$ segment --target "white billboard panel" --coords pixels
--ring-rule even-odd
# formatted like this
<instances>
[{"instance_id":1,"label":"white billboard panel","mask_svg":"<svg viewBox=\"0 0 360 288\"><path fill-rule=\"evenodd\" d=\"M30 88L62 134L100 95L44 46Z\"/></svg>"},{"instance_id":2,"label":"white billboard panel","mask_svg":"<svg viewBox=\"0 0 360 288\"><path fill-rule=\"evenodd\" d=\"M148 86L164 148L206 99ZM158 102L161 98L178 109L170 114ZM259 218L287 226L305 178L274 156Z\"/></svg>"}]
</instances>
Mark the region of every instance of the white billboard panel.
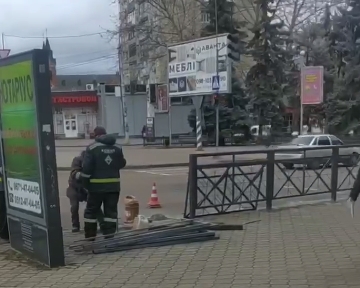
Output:
<instances>
[{"instance_id":1,"label":"white billboard panel","mask_svg":"<svg viewBox=\"0 0 360 288\"><path fill-rule=\"evenodd\" d=\"M227 34L223 34L216 37L211 37L201 38L194 41L174 45L168 47L168 78L169 84L168 88L170 97L187 96L204 95L217 93L231 93L231 59L228 58L228 43ZM216 70L216 52L218 49L218 73Z\"/></svg>"}]
</instances>

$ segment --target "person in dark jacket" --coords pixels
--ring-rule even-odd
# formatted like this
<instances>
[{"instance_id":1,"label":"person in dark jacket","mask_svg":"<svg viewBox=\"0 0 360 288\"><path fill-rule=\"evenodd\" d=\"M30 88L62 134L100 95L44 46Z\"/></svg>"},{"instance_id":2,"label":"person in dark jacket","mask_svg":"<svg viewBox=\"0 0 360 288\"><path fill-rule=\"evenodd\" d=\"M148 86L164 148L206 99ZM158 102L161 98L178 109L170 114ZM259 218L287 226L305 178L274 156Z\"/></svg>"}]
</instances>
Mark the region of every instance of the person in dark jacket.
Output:
<instances>
[{"instance_id":1,"label":"person in dark jacket","mask_svg":"<svg viewBox=\"0 0 360 288\"><path fill-rule=\"evenodd\" d=\"M120 170L126 166L126 161L123 154L122 147L116 143L116 139L114 135L107 134L105 128L101 127L94 128L95 142L89 145L86 150L84 158L82 171L85 177L89 177L87 185L88 195L87 203L84 215L84 222L85 238L95 237L97 233L97 225L96 216L102 204L104 209L104 228L101 232L105 235L116 233L118 212L117 208L120 192Z\"/></svg>"},{"instance_id":2,"label":"person in dark jacket","mask_svg":"<svg viewBox=\"0 0 360 288\"><path fill-rule=\"evenodd\" d=\"M143 125L141 133L142 134L142 138L146 138L146 132L147 128L146 125Z\"/></svg>"},{"instance_id":3,"label":"person in dark jacket","mask_svg":"<svg viewBox=\"0 0 360 288\"><path fill-rule=\"evenodd\" d=\"M80 232L79 209L79 203L87 201L87 192L84 186L82 174L82 167L83 159L86 151L82 151L82 153L78 156L74 157L71 166L71 171L69 177L68 183L68 187L66 191L66 194L70 201L70 206L72 225L72 232ZM97 215L97 219L100 223L100 227L102 230L103 222L103 214L101 208Z\"/></svg>"},{"instance_id":4,"label":"person in dark jacket","mask_svg":"<svg viewBox=\"0 0 360 288\"><path fill-rule=\"evenodd\" d=\"M352 188L350 192L349 199L351 201L356 202L360 193L360 170L359 168L356 179L355 180Z\"/></svg>"}]
</instances>

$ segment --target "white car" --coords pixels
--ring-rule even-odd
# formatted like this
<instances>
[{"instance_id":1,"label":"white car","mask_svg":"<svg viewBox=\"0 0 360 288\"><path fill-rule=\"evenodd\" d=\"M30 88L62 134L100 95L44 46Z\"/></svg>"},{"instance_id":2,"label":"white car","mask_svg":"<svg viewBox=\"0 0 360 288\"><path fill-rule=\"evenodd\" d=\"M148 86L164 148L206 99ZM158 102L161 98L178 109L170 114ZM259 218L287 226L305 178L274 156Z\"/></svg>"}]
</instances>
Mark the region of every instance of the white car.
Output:
<instances>
[{"instance_id":1,"label":"white car","mask_svg":"<svg viewBox=\"0 0 360 288\"><path fill-rule=\"evenodd\" d=\"M280 149L290 149L287 151L282 151L276 152L275 156L276 160L287 160L283 164L285 168L292 169L295 164L302 164L312 169L317 169L321 166L327 163L332 154L332 149L326 148L327 146L344 145L342 141L334 135L325 134L317 135L301 135L293 139L289 144L278 146L275 148ZM359 160L360 151L360 147L348 147L341 149L340 147L339 152L340 158L339 162L348 166L356 166ZM290 150L299 147L318 147L323 145L325 149L311 149L304 151L298 151ZM314 157L320 157L315 159L308 159Z\"/></svg>"}]
</instances>

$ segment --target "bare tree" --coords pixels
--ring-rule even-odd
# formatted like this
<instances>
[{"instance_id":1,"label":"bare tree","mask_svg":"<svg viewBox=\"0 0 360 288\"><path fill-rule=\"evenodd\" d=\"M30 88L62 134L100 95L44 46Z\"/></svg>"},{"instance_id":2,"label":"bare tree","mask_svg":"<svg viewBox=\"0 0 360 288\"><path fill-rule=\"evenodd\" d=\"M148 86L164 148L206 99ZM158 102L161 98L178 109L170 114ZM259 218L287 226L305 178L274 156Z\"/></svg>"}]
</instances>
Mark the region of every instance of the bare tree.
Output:
<instances>
[{"instance_id":1,"label":"bare tree","mask_svg":"<svg viewBox=\"0 0 360 288\"><path fill-rule=\"evenodd\" d=\"M170 44L191 40L198 36L200 29L199 23L201 22L201 15L200 7L196 1L188 0L145 0L150 7L151 16L153 21L149 22L148 27L138 27L139 32L144 32L155 45L165 47Z\"/></svg>"},{"instance_id":2,"label":"bare tree","mask_svg":"<svg viewBox=\"0 0 360 288\"><path fill-rule=\"evenodd\" d=\"M323 15L328 4L331 10L335 10L337 6L344 4L346 0L280 0L280 2L277 11L278 18L284 21L285 26L289 32L291 37L296 37L296 34L311 23L317 23L322 20Z\"/></svg>"},{"instance_id":3,"label":"bare tree","mask_svg":"<svg viewBox=\"0 0 360 288\"><path fill-rule=\"evenodd\" d=\"M116 32L122 39L122 43L126 43L129 39L135 35L138 40L138 51L140 51L141 59L147 63L147 69L160 74L157 80L161 82L165 80L166 57L167 51L166 47L170 44L187 41L197 38L200 32L201 14L201 8L198 2L193 0L142 0L137 8L141 11L134 11L137 18L137 22L130 19L131 13L124 8L120 16L120 26ZM129 61L126 58L127 53L124 53L125 57L124 62Z\"/></svg>"}]
</instances>

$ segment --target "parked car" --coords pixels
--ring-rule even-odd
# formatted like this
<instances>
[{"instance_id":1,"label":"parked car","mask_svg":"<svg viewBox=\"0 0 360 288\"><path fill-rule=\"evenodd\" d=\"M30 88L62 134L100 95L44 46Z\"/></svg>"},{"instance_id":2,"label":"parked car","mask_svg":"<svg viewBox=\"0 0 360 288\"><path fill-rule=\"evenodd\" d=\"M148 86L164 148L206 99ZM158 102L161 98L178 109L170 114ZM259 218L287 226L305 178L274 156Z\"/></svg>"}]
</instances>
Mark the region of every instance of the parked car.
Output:
<instances>
[{"instance_id":1,"label":"parked car","mask_svg":"<svg viewBox=\"0 0 360 288\"><path fill-rule=\"evenodd\" d=\"M325 148L329 146L339 146L344 145L340 139L333 135L325 134L319 135L301 135L293 139L289 144L277 146L276 148L283 149L289 149L289 151L282 151L275 154L276 159L287 160L283 164L286 169L293 169L295 164L302 164L312 169L318 169L323 165L327 164L329 158L332 154L332 149ZM339 150L340 159L339 162L347 166L356 166L359 160L360 151L360 147L347 147ZM299 147L318 147L323 145L325 149L305 150L307 152L290 150ZM312 157L320 157L315 159Z\"/></svg>"}]
</instances>

